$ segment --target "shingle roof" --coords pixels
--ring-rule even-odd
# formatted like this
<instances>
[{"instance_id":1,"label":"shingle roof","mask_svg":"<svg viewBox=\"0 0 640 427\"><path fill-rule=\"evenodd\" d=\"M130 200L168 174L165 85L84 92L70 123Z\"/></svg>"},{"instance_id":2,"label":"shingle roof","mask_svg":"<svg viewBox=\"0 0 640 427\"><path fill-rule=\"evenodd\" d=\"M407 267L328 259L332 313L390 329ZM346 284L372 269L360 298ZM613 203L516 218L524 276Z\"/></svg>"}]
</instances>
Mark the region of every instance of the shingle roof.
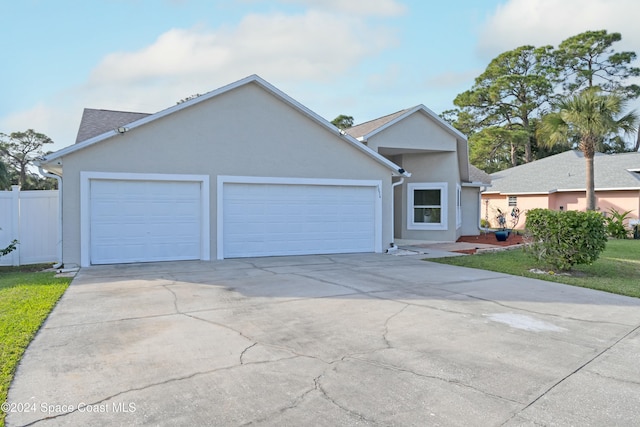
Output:
<instances>
[{"instance_id":1,"label":"shingle roof","mask_svg":"<svg viewBox=\"0 0 640 427\"><path fill-rule=\"evenodd\" d=\"M491 193L496 192L504 194L539 193L549 193L558 191L585 190L586 175L585 168L585 160L581 151L571 150L559 154L491 174L492 186L487 192ZM598 152L594 158L594 178L596 190L613 189L640 189L640 172L640 152L607 155Z\"/></svg>"},{"instance_id":2,"label":"shingle roof","mask_svg":"<svg viewBox=\"0 0 640 427\"><path fill-rule=\"evenodd\" d=\"M469 170L470 182L479 183L490 185L492 182L492 177L488 174L482 170L470 164L469 166Z\"/></svg>"},{"instance_id":3,"label":"shingle roof","mask_svg":"<svg viewBox=\"0 0 640 427\"><path fill-rule=\"evenodd\" d=\"M143 113L130 112L85 108L82 117L75 143L81 142L104 133L108 131L113 130L131 123L142 118L149 116L151 114Z\"/></svg>"},{"instance_id":4,"label":"shingle roof","mask_svg":"<svg viewBox=\"0 0 640 427\"><path fill-rule=\"evenodd\" d=\"M390 122L405 113L412 109L406 109L360 124L354 126L345 130L345 132L356 139L368 134Z\"/></svg>"}]
</instances>

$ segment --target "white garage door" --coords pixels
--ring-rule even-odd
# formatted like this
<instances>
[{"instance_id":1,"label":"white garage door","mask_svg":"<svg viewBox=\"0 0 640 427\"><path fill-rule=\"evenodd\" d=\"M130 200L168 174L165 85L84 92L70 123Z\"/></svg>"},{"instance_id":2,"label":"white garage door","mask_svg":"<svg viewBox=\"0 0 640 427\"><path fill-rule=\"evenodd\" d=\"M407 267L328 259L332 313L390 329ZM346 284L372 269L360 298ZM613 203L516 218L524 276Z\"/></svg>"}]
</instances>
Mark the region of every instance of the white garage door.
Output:
<instances>
[{"instance_id":1,"label":"white garage door","mask_svg":"<svg viewBox=\"0 0 640 427\"><path fill-rule=\"evenodd\" d=\"M90 180L90 264L101 264L201 259L201 191L199 182L162 181Z\"/></svg>"},{"instance_id":2,"label":"white garage door","mask_svg":"<svg viewBox=\"0 0 640 427\"><path fill-rule=\"evenodd\" d=\"M375 248L377 187L368 186L317 185L260 184L225 183L223 189L223 253L225 258L263 256L339 253L374 252Z\"/></svg>"}]
</instances>

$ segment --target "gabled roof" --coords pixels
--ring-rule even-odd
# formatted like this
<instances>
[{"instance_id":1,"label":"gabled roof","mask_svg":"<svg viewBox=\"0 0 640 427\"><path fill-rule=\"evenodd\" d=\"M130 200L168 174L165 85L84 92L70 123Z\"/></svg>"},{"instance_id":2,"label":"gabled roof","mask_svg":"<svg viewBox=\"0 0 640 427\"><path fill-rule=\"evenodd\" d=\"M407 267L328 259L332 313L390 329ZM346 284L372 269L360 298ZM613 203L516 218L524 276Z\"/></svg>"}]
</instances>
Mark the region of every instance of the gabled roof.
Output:
<instances>
[{"instance_id":1,"label":"gabled roof","mask_svg":"<svg viewBox=\"0 0 640 427\"><path fill-rule=\"evenodd\" d=\"M196 105L245 85L256 84L283 102L289 105L329 131L391 170L393 175L411 176L412 175L397 165L364 145L352 137L342 132L326 120L284 93L260 77L255 74L212 91L153 114L147 115L127 124L125 131L128 132L169 115ZM117 129L120 125L90 138L45 156L39 163L44 166L48 163L75 152L114 137L121 134Z\"/></svg>"},{"instance_id":2,"label":"gabled roof","mask_svg":"<svg viewBox=\"0 0 640 427\"><path fill-rule=\"evenodd\" d=\"M83 114L76 139L76 143L78 143L126 125L145 117L151 115L147 113L126 112L110 110L85 108Z\"/></svg>"},{"instance_id":3,"label":"gabled roof","mask_svg":"<svg viewBox=\"0 0 640 427\"><path fill-rule=\"evenodd\" d=\"M470 181L474 183L480 183L486 185L492 185L492 179L491 175L476 167L470 164L469 169Z\"/></svg>"},{"instance_id":4,"label":"gabled roof","mask_svg":"<svg viewBox=\"0 0 640 427\"><path fill-rule=\"evenodd\" d=\"M576 149L565 152L491 174L492 182L492 188L485 193L518 194L545 194L566 191L585 191L586 174L584 154ZM640 190L640 173L634 171L640 170L640 152L607 155L597 152L594 158L594 178L596 190Z\"/></svg>"},{"instance_id":5,"label":"gabled roof","mask_svg":"<svg viewBox=\"0 0 640 427\"><path fill-rule=\"evenodd\" d=\"M433 122L455 138L457 143L456 148L460 172L460 177L463 182L471 182L468 155L468 145L466 136L452 126L424 105L421 104L414 107L402 110L392 114L385 116L357 125L345 130L347 134L352 136L359 141L366 143L368 139L412 115L416 113L421 113L430 118Z\"/></svg>"},{"instance_id":6,"label":"gabled roof","mask_svg":"<svg viewBox=\"0 0 640 427\"><path fill-rule=\"evenodd\" d=\"M425 114L429 117L434 120L434 122L456 138L466 141L467 137L460 132L427 107L421 104L410 108L357 125L345 130L350 135L359 140L366 142L367 139L409 116L419 111Z\"/></svg>"}]
</instances>

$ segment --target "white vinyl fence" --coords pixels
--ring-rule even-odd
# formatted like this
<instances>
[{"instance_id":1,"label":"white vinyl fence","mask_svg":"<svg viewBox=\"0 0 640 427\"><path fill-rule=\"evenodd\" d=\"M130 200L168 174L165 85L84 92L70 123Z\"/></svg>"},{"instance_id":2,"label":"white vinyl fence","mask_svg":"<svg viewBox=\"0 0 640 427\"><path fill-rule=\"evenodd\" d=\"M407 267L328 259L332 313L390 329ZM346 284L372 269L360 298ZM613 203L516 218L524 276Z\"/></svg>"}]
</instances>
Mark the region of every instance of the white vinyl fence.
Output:
<instances>
[{"instance_id":1,"label":"white vinyl fence","mask_svg":"<svg viewBox=\"0 0 640 427\"><path fill-rule=\"evenodd\" d=\"M7 255L0 257L0 266L43 263L59 261L57 250L60 237L58 233L58 190L20 191L19 186L13 186L11 191L0 191L0 249L7 247L13 239L17 239L19 243L16 250Z\"/></svg>"}]
</instances>

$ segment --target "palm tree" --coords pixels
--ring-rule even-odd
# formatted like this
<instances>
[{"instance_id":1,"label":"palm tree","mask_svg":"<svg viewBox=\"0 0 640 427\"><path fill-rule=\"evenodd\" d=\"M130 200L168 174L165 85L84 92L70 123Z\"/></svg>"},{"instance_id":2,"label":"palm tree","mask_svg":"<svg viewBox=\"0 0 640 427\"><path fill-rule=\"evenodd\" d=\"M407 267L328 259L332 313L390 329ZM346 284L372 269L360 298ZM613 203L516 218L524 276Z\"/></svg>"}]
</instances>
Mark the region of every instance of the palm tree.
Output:
<instances>
[{"instance_id":1,"label":"palm tree","mask_svg":"<svg viewBox=\"0 0 640 427\"><path fill-rule=\"evenodd\" d=\"M583 152L586 162L586 186L587 210L595 210L594 157L600 142L607 136L623 131L627 133L637 130L638 115L633 111L619 117L626 106L626 101L620 96L616 94L602 94L594 87L560 101L556 106L555 112L550 113L543 117L538 133L540 143L548 147L560 144L568 144L571 139L575 138L579 141L578 148Z\"/></svg>"}]
</instances>

